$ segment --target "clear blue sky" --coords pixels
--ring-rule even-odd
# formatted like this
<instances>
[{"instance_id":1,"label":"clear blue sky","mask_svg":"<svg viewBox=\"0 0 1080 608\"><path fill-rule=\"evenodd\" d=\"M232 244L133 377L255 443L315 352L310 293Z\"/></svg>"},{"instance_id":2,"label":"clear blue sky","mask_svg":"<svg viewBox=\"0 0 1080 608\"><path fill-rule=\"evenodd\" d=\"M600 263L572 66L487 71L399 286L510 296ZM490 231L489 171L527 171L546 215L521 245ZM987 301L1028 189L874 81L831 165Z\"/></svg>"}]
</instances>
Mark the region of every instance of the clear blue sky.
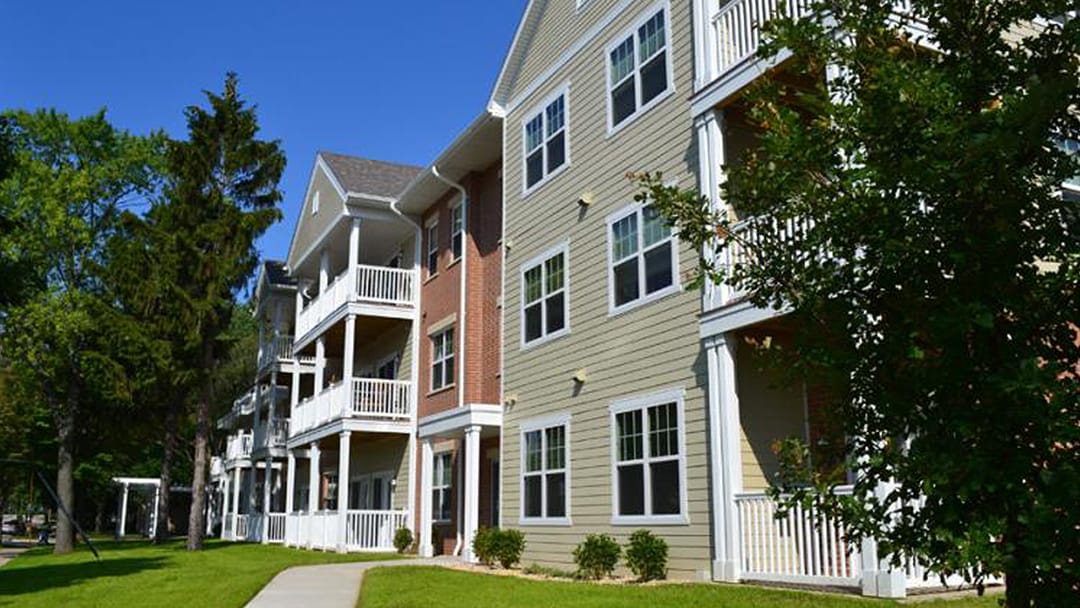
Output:
<instances>
[{"instance_id":1,"label":"clear blue sky","mask_svg":"<svg viewBox=\"0 0 1080 608\"><path fill-rule=\"evenodd\" d=\"M306 2L301 0L63 1L31 0L4 3L0 56L0 109L52 107L77 117L105 107L113 124L140 134L161 127L174 137L184 137L183 107L204 102L203 89L221 90L226 71L238 72L242 96L257 104L264 137L281 139L289 161L282 183L284 219L259 242L263 257L284 257L317 149L426 166L485 106L526 0L393 1L385 3L368 0Z\"/></svg>"}]
</instances>

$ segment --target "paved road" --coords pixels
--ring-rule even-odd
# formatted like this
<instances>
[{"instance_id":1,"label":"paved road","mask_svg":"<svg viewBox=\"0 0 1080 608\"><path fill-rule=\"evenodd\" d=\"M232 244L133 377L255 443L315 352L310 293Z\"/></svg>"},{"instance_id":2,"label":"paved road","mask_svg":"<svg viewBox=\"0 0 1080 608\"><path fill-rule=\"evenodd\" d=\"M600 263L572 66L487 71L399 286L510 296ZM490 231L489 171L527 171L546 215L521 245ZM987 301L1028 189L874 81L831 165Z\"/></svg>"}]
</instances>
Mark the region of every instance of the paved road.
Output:
<instances>
[{"instance_id":1,"label":"paved road","mask_svg":"<svg viewBox=\"0 0 1080 608\"><path fill-rule=\"evenodd\" d=\"M364 572L370 568L381 567L428 565L444 564L459 561L454 557L441 557L429 559L407 559L390 561L357 562L338 564L294 567L281 572L248 603L246 608L293 608L297 606L316 608L356 608Z\"/></svg>"}]
</instances>

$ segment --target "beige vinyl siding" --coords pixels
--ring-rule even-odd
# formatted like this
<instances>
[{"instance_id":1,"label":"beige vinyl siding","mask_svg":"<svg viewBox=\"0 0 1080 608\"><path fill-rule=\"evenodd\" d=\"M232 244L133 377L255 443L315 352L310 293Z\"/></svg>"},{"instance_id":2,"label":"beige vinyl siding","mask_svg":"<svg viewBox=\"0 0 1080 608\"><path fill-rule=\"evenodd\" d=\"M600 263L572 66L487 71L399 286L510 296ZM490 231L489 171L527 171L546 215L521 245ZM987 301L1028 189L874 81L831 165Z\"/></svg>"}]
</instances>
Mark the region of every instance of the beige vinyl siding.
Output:
<instances>
[{"instance_id":1,"label":"beige vinyl siding","mask_svg":"<svg viewBox=\"0 0 1080 608\"><path fill-rule=\"evenodd\" d=\"M296 257L306 252L341 215L344 209L344 202L333 185L329 178L319 165L316 165L314 177L299 216L295 242L289 253L290 257L288 261L291 268L296 268L297 261ZM320 193L319 213L312 215L311 210L312 201L316 192Z\"/></svg>"},{"instance_id":2,"label":"beige vinyl siding","mask_svg":"<svg viewBox=\"0 0 1080 608\"><path fill-rule=\"evenodd\" d=\"M578 10L576 0L536 0L536 9L543 12L536 26L535 32L527 42L528 46L510 94L512 99L516 91L521 91L528 87L534 80L552 65L594 24L618 4L620 0L589 0Z\"/></svg>"},{"instance_id":3,"label":"beige vinyl siding","mask_svg":"<svg viewBox=\"0 0 1080 608\"><path fill-rule=\"evenodd\" d=\"M409 439L405 436L385 435L362 433L353 433L350 455L350 477L374 473L390 472L395 475L396 483L393 488L392 505L394 509L409 509L408 492L410 480L409 455ZM336 472L337 468L336 452L335 451L329 471ZM323 460L327 459L324 453Z\"/></svg>"},{"instance_id":4,"label":"beige vinyl siding","mask_svg":"<svg viewBox=\"0 0 1080 608\"><path fill-rule=\"evenodd\" d=\"M570 527L524 526L528 545L523 563L541 562L572 569L571 551L588 533L604 532L624 541L639 526L612 526L612 447L610 406L613 401L672 388L685 388L684 429L689 524L652 527L669 542L671 577L706 579L710 568L709 495L705 398L706 370L697 324L701 296L696 292L681 292L614 316L609 316L607 217L632 203L637 186L625 177L627 171L663 170L665 179L687 187L695 185L696 149L686 98L691 89L692 48L689 3L671 3L675 92L613 136L607 136L606 46L656 4L642 1L635 4L548 83L517 108L505 121L506 242L512 244L505 260L505 395L518 400L505 411L503 461L503 525L517 528L520 514L520 422L555 413L570 413ZM520 274L524 262L568 239L570 334L521 351ZM522 198L522 119L543 99L569 81L568 99L570 167ZM686 245L680 247L680 282L686 286L697 256ZM588 381L577 391L571 377L581 368L587 370ZM586 190L594 194L594 203L583 210L576 202Z\"/></svg>"}]
</instances>

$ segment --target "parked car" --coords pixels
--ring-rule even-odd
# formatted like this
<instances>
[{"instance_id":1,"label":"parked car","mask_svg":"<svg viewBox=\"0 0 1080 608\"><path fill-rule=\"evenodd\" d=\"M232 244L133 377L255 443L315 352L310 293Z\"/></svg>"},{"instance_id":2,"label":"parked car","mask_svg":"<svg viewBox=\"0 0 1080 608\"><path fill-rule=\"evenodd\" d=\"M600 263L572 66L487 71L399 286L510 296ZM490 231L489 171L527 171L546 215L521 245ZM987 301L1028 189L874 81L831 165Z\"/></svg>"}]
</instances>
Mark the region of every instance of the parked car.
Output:
<instances>
[{"instance_id":1,"label":"parked car","mask_svg":"<svg viewBox=\"0 0 1080 608\"><path fill-rule=\"evenodd\" d=\"M0 527L0 533L13 536L19 535L22 532L20 522L17 520L7 520L9 521L4 521Z\"/></svg>"}]
</instances>

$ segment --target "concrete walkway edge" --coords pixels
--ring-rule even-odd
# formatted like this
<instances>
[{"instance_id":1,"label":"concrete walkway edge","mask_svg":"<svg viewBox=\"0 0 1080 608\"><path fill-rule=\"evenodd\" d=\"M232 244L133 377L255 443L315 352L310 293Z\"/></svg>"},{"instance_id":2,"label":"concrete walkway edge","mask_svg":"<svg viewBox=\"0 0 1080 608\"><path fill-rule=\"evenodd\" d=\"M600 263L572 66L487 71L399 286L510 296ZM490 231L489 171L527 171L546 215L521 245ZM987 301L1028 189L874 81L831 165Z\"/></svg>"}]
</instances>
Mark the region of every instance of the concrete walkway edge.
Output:
<instances>
[{"instance_id":1,"label":"concrete walkway edge","mask_svg":"<svg viewBox=\"0 0 1080 608\"><path fill-rule=\"evenodd\" d=\"M460 561L454 557L441 557L429 559L412 559L386 560L292 567L279 573L247 604L245 608L293 608L297 606L325 608L355 608L358 601L364 572L370 568L405 566L441 565Z\"/></svg>"}]
</instances>

